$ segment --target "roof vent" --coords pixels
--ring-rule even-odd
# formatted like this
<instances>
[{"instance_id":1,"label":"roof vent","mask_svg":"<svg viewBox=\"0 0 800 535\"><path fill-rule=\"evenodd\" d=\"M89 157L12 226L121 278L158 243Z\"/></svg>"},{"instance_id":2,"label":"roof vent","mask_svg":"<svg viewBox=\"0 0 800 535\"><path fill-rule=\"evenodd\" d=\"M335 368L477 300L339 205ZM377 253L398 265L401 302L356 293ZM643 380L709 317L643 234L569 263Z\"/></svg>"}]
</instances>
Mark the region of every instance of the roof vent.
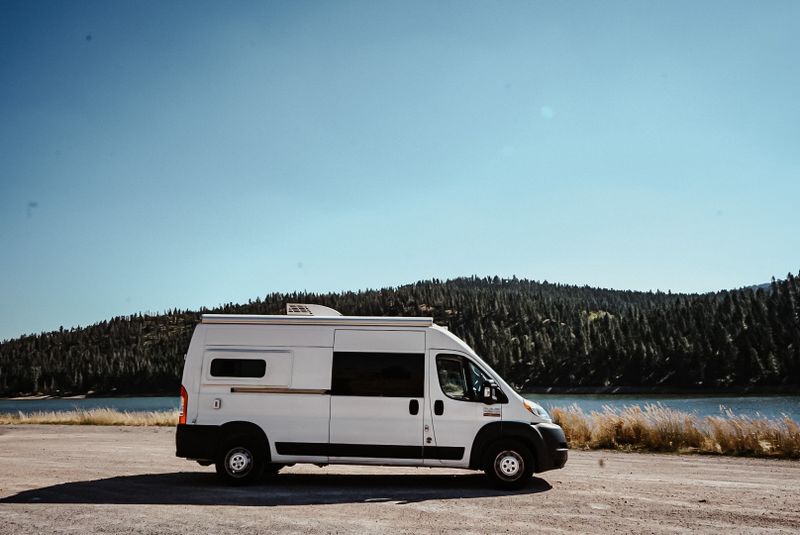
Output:
<instances>
[{"instance_id":1,"label":"roof vent","mask_svg":"<svg viewBox=\"0 0 800 535\"><path fill-rule=\"evenodd\" d=\"M342 314L331 308L322 305L312 304L287 303L286 310L287 315L294 316L342 316Z\"/></svg>"}]
</instances>

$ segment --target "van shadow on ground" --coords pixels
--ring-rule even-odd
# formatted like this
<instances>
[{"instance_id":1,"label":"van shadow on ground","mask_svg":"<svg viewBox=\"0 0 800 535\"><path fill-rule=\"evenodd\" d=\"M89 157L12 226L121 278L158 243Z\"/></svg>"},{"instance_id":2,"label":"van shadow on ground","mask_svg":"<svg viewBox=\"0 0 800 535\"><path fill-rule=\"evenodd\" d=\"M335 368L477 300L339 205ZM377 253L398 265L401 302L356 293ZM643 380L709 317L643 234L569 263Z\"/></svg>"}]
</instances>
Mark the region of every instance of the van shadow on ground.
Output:
<instances>
[{"instance_id":1,"label":"van shadow on ground","mask_svg":"<svg viewBox=\"0 0 800 535\"><path fill-rule=\"evenodd\" d=\"M511 492L492 489L482 474L449 475L399 475L283 474L259 484L246 487L231 487L220 484L214 474L194 472L171 473L124 476L88 481L72 482L26 491L1 499L0 503L89 504L226 505L253 506L297 505L384 502L409 503L423 501L542 493L553 488L546 480L534 477L525 489Z\"/></svg>"}]
</instances>

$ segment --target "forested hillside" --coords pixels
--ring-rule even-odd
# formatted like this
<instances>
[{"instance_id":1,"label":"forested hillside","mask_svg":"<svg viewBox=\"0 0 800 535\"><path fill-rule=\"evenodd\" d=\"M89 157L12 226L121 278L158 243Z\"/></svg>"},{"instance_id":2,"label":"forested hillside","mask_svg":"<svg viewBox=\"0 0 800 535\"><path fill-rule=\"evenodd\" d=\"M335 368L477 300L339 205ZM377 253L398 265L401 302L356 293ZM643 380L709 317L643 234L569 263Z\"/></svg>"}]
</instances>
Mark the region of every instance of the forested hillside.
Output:
<instances>
[{"instance_id":1,"label":"forested hillside","mask_svg":"<svg viewBox=\"0 0 800 535\"><path fill-rule=\"evenodd\" d=\"M287 301L327 304L346 315L387 315L430 316L466 341L511 383L521 389L545 386L646 386L703 388L800 385L800 299L798 278L789 273L785 280L774 281L768 287L695 295L606 290L512 279L462 278L444 282L435 280L382 290L331 294L271 294L244 304L232 304L201 311L171 311L161 315L137 315L115 318L87 327L26 336L0 344L0 395L31 393L60 394L94 392L143 393L177 393L185 350L200 313L283 314Z\"/></svg>"}]
</instances>

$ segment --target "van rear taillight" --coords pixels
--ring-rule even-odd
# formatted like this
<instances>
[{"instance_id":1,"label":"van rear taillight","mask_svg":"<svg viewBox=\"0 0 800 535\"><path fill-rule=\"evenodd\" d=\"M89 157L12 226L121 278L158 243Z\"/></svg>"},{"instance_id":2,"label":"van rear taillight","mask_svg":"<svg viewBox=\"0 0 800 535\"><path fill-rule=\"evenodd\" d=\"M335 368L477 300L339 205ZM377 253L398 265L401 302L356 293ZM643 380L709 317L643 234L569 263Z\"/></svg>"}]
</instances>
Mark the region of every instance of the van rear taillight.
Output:
<instances>
[{"instance_id":1,"label":"van rear taillight","mask_svg":"<svg viewBox=\"0 0 800 535\"><path fill-rule=\"evenodd\" d=\"M181 404L179 416L179 424L186 424L186 420L188 404L188 394L184 386L182 384L180 390Z\"/></svg>"}]
</instances>

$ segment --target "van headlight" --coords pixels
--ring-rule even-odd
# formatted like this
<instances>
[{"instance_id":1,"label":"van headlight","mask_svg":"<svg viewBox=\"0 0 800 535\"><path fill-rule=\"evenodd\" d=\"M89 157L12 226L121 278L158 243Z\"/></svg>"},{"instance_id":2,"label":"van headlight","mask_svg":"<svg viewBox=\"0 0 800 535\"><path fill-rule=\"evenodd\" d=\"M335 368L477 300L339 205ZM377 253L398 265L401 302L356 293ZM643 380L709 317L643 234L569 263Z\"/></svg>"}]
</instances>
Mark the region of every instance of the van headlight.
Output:
<instances>
[{"instance_id":1,"label":"van headlight","mask_svg":"<svg viewBox=\"0 0 800 535\"><path fill-rule=\"evenodd\" d=\"M531 413L536 416L547 420L551 420L549 415L545 409L540 405L536 403L529 400L524 400L523 404L526 409Z\"/></svg>"}]
</instances>

